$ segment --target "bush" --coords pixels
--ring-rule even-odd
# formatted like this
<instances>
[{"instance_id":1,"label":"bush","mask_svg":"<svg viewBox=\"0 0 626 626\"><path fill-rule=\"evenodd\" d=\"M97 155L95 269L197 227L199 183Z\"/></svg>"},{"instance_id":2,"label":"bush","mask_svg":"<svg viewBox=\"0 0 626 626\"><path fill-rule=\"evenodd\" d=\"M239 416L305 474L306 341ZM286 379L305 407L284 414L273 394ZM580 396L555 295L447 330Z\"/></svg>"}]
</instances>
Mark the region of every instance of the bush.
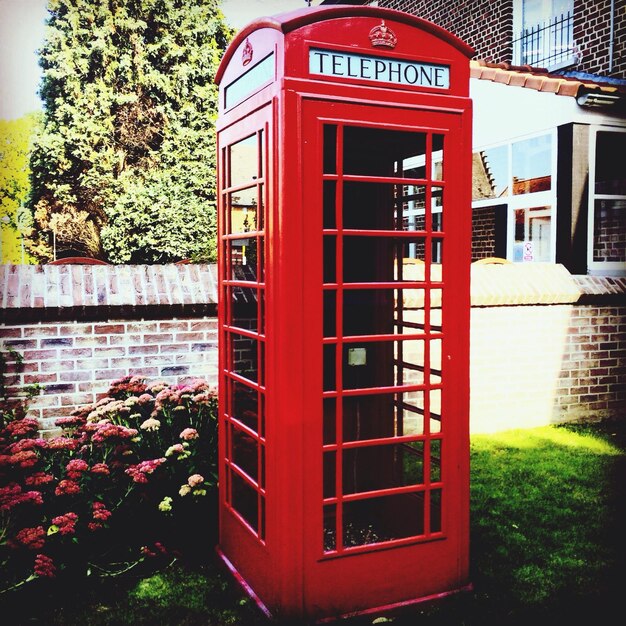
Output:
<instances>
[{"instance_id":1,"label":"bush","mask_svg":"<svg viewBox=\"0 0 626 626\"><path fill-rule=\"evenodd\" d=\"M107 396L92 406L76 410L71 416L56 420L62 431L59 436L45 440L38 436L38 421L27 417L20 403L5 401L0 410L0 590L13 588L33 579L76 574L116 575L152 559L154 564L180 556L204 554L216 537L217 441L217 399L215 390L200 379L179 386L160 382L147 383L140 377L126 377L112 385Z\"/></svg>"}]
</instances>

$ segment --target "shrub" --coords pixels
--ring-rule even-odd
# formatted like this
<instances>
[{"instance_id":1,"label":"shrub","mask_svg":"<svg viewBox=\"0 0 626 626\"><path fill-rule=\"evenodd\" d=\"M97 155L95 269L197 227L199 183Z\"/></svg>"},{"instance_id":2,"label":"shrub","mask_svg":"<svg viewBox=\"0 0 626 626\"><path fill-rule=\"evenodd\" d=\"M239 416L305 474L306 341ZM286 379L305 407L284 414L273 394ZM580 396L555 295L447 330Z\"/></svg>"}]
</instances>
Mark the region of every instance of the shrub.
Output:
<instances>
[{"instance_id":1,"label":"shrub","mask_svg":"<svg viewBox=\"0 0 626 626\"><path fill-rule=\"evenodd\" d=\"M217 399L215 390L202 380L193 380L179 386L157 381L149 383L138 377L127 377L113 384L105 398L56 421L62 430L61 435L45 440L39 437L37 420L26 417L24 407L16 408L15 401L0 408L0 590L12 588L32 579L77 573L112 575L126 571L152 557L158 561L202 552L216 536L215 505L217 481Z\"/></svg>"}]
</instances>

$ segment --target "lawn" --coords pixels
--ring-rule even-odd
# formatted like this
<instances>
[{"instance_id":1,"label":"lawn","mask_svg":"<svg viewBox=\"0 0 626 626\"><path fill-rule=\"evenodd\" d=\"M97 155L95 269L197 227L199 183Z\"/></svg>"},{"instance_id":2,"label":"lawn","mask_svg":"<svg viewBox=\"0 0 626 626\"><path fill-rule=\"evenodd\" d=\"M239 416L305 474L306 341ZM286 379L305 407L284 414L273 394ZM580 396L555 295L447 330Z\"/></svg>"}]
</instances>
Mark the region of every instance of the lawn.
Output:
<instances>
[{"instance_id":1,"label":"lawn","mask_svg":"<svg viewBox=\"0 0 626 626\"><path fill-rule=\"evenodd\" d=\"M626 422L607 421L597 424L548 427L472 437L471 552L473 591L427 606L418 606L394 616L372 616L345 621L352 626L377 623L392 623L398 626L462 626L509 625L557 622L561 624L609 624L619 621L611 615L619 606L624 574L626 516L623 490L626 461ZM113 579L90 578L64 586L47 586L43 581L1 599L0 613L3 625L38 624L49 626L135 624L215 625L232 624L251 626L265 623L252 604L240 595L238 588L215 563L210 552L193 563L175 562L158 573L135 572Z\"/></svg>"}]
</instances>

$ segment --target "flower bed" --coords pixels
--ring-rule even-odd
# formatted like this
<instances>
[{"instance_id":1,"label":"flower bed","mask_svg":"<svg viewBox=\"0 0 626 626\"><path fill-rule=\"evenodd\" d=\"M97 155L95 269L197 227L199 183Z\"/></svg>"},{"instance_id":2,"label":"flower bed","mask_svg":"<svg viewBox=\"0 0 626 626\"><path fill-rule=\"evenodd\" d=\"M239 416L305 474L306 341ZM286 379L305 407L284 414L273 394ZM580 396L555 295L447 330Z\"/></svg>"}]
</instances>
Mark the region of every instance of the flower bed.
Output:
<instances>
[{"instance_id":1,"label":"flower bed","mask_svg":"<svg viewBox=\"0 0 626 626\"><path fill-rule=\"evenodd\" d=\"M114 383L104 399L56 422L63 429L59 436L46 440L38 437L38 422L25 416L25 401L4 401L0 411L0 590L17 587L30 580L74 574L94 574L115 575L151 558L169 559L178 555L197 555L216 537L215 500L217 484L217 394L204 380L192 380L183 385L171 385L164 382L148 382L138 377L127 377Z\"/></svg>"}]
</instances>

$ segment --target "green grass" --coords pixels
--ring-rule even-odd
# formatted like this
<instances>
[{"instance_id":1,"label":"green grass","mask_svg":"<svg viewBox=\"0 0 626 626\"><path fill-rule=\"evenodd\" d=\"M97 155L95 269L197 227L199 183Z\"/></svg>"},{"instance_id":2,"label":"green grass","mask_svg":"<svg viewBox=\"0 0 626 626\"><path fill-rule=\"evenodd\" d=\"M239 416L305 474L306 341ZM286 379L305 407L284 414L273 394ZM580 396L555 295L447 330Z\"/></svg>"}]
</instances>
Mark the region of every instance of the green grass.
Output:
<instances>
[{"instance_id":1,"label":"green grass","mask_svg":"<svg viewBox=\"0 0 626 626\"><path fill-rule=\"evenodd\" d=\"M612 611L618 609L624 579L624 535L626 531L623 491L626 462L626 423L606 421L595 425L548 427L472 437L471 536L471 559L474 590L431 605L411 608L402 614L387 617L387 622L400 626L468 626L540 624L552 622L560 624L613 624ZM256 625L265 623L250 602L243 599L232 579L212 562L201 566L187 567L177 564L157 574L106 581L84 581L80 588L51 590L32 588L15 595L0 611L4 625L43 624L47 626L144 624L185 625ZM354 626L383 620L381 615L347 621Z\"/></svg>"}]
</instances>

